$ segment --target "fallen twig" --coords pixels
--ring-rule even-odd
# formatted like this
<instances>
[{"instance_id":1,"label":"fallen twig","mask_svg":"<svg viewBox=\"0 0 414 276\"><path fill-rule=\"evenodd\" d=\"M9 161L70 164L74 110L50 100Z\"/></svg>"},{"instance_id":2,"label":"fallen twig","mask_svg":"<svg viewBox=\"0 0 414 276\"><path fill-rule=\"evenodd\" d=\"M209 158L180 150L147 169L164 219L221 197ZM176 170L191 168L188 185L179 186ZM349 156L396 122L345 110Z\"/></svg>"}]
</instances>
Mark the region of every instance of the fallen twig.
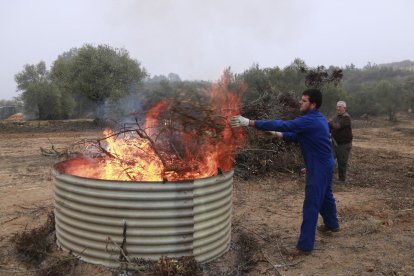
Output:
<instances>
[{"instance_id":1,"label":"fallen twig","mask_svg":"<svg viewBox=\"0 0 414 276\"><path fill-rule=\"evenodd\" d=\"M1 224L4 224L14 220L20 217L18 216L11 218L5 221L1 222Z\"/></svg>"},{"instance_id":2,"label":"fallen twig","mask_svg":"<svg viewBox=\"0 0 414 276\"><path fill-rule=\"evenodd\" d=\"M263 241L268 242L273 242L267 238L266 238L255 232L243 226L239 225L237 226L243 228L246 230L261 238ZM280 256L284 264L285 263L286 265L286 261L281 251L281 247L278 241L276 241L276 245L278 249L279 253Z\"/></svg>"},{"instance_id":3,"label":"fallen twig","mask_svg":"<svg viewBox=\"0 0 414 276\"><path fill-rule=\"evenodd\" d=\"M123 239L122 243L120 247L122 251L120 252L124 254L120 254L119 259L122 262L127 254L128 253L126 247L126 236L127 224L125 219L123 222Z\"/></svg>"},{"instance_id":4,"label":"fallen twig","mask_svg":"<svg viewBox=\"0 0 414 276\"><path fill-rule=\"evenodd\" d=\"M128 263L131 263L131 261L127 255L126 255L124 251L116 242L111 239L111 237L107 237L107 241L109 241L116 247L120 250L120 254L122 254L125 259Z\"/></svg>"},{"instance_id":5,"label":"fallen twig","mask_svg":"<svg viewBox=\"0 0 414 276\"><path fill-rule=\"evenodd\" d=\"M278 266L274 265L268 258L264 253L265 252L261 251L263 256L269 264L273 267L277 274L281 276L281 274L278 270Z\"/></svg>"},{"instance_id":6,"label":"fallen twig","mask_svg":"<svg viewBox=\"0 0 414 276\"><path fill-rule=\"evenodd\" d=\"M407 209L397 210L399 212L405 212L414 210L412 207L411 209Z\"/></svg>"},{"instance_id":7,"label":"fallen twig","mask_svg":"<svg viewBox=\"0 0 414 276\"><path fill-rule=\"evenodd\" d=\"M232 275L234 271L235 273L236 269L237 271L241 269L242 269L249 264L254 260L255 256L254 256L242 264L238 266L226 274L227 275Z\"/></svg>"}]
</instances>

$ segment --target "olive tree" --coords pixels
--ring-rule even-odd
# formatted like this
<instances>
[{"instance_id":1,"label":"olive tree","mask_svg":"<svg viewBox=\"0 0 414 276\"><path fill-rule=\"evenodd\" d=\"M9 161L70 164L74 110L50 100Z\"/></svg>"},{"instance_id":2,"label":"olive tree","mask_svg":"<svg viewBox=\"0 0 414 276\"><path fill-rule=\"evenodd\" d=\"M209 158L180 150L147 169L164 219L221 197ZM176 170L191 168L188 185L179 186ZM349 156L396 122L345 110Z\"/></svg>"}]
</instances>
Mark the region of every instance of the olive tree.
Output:
<instances>
[{"instance_id":1,"label":"olive tree","mask_svg":"<svg viewBox=\"0 0 414 276\"><path fill-rule=\"evenodd\" d=\"M78 49L74 49L60 56L54 63L51 70L52 78L60 88L71 93L77 99L81 99L83 103L87 102L86 107L93 105L96 118L101 119L105 117L104 108L108 101L116 101L128 95L137 93L141 80L147 75L146 70L140 67L140 63L136 60L131 58L127 50L113 48L107 45L98 45L97 47L87 44Z\"/></svg>"},{"instance_id":2,"label":"olive tree","mask_svg":"<svg viewBox=\"0 0 414 276\"><path fill-rule=\"evenodd\" d=\"M27 118L32 119L62 119L70 117L74 107L75 103L72 96L61 91L51 80L45 62L42 61L35 65L25 65L23 70L15 75L15 82L16 80L18 91L22 93L19 97L23 102L23 109Z\"/></svg>"}]
</instances>

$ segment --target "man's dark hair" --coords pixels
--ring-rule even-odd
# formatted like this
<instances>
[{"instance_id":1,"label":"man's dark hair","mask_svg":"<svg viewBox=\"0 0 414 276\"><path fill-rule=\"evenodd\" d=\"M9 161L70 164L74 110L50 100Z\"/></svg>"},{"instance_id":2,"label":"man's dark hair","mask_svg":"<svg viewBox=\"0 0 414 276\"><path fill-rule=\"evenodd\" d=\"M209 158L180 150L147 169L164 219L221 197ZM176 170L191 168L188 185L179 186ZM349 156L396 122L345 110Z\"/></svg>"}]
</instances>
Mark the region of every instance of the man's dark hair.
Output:
<instances>
[{"instance_id":1,"label":"man's dark hair","mask_svg":"<svg viewBox=\"0 0 414 276\"><path fill-rule=\"evenodd\" d=\"M316 104L316 108L319 108L322 104L322 93L317 89L307 89L301 94L304 95L305 95L309 97L309 101L310 103L314 103Z\"/></svg>"}]
</instances>

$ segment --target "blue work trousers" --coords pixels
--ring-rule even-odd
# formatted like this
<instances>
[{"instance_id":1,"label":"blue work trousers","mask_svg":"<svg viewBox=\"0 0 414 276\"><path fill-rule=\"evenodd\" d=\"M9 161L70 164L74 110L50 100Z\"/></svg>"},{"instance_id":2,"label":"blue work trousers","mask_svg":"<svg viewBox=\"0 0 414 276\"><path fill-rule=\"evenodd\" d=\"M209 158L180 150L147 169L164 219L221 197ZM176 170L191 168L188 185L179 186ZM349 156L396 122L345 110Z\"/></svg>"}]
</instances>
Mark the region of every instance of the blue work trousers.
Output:
<instances>
[{"instance_id":1,"label":"blue work trousers","mask_svg":"<svg viewBox=\"0 0 414 276\"><path fill-rule=\"evenodd\" d=\"M330 228L339 228L339 223L337 217L336 203L332 191L332 187L333 165L317 166L313 169L307 171L306 179L305 196L303 207L303 218L299 240L297 244L297 248L304 251L310 251L314 249L316 229L318 217L319 212L320 213L326 226Z\"/></svg>"}]
</instances>

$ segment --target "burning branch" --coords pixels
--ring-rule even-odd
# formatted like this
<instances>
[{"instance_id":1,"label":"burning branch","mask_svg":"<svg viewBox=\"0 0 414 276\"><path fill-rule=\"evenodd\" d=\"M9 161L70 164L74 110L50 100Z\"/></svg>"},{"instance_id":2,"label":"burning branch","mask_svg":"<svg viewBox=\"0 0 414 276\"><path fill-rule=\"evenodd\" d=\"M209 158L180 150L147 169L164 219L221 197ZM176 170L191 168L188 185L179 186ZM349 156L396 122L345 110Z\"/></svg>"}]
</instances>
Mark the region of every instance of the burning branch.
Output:
<instances>
[{"instance_id":1,"label":"burning branch","mask_svg":"<svg viewBox=\"0 0 414 276\"><path fill-rule=\"evenodd\" d=\"M147 111L145 115L145 120L141 120L136 117L131 118L118 129L114 131L106 129L103 137L96 140L95 146L104 158L100 159L97 167L102 172L90 171L90 175L106 179L150 181L172 181L199 178L217 175L218 171L228 171L232 169L236 148L244 143L244 129L231 130L228 119L232 116L240 113L238 99L233 92L227 91L228 83L224 79L222 85L213 86L211 91L179 91L170 98L159 102ZM79 175L83 176L84 172L75 172Z\"/></svg>"},{"instance_id":2,"label":"burning branch","mask_svg":"<svg viewBox=\"0 0 414 276\"><path fill-rule=\"evenodd\" d=\"M167 167L167 163L166 162L159 151L156 145L156 144L141 126L136 118L135 119L135 123L136 121L137 128L135 129L134 130L140 138L148 140L153 150L157 156L161 161L164 167Z\"/></svg>"},{"instance_id":3,"label":"burning branch","mask_svg":"<svg viewBox=\"0 0 414 276\"><path fill-rule=\"evenodd\" d=\"M196 123L200 129L213 129L218 132L222 131L224 127L223 124L218 123L217 119L215 118L214 117L214 111L210 109L202 109L202 108L198 106L193 106L195 107L191 110L196 110L205 116L202 118L198 118L182 111L174 107L171 108L171 112L173 112L182 117L181 119L186 127L188 125L192 126Z\"/></svg>"}]
</instances>

